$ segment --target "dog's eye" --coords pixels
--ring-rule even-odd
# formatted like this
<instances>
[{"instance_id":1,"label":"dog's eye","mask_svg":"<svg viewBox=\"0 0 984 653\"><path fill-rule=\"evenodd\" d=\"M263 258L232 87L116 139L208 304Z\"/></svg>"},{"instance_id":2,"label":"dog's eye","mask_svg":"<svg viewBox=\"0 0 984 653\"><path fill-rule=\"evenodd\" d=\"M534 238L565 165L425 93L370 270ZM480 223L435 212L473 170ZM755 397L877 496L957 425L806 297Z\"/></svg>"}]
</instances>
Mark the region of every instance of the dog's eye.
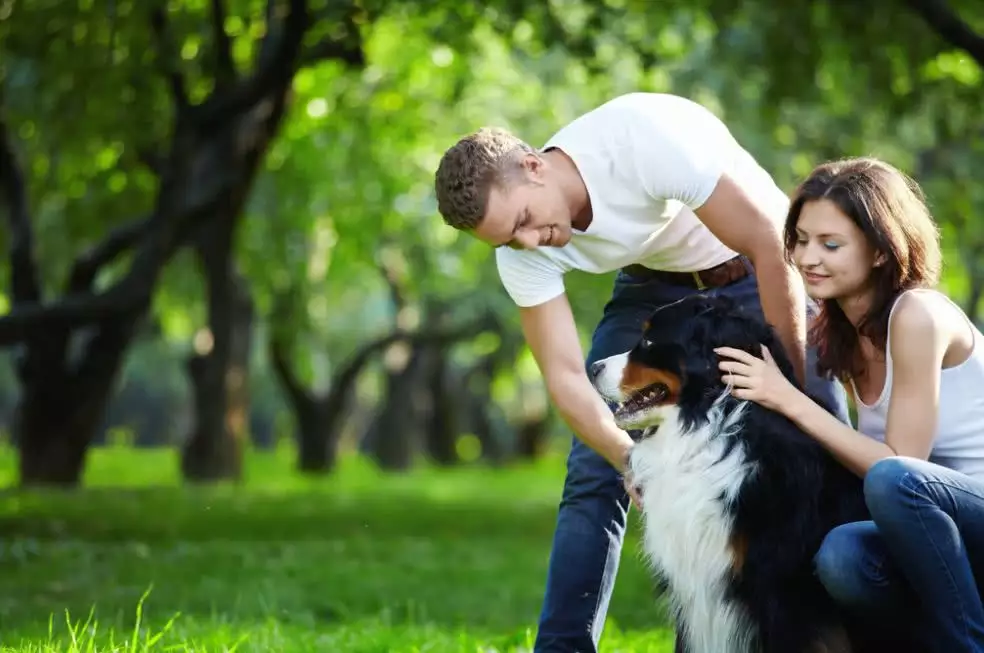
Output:
<instances>
[{"instance_id":1,"label":"dog's eye","mask_svg":"<svg viewBox=\"0 0 984 653\"><path fill-rule=\"evenodd\" d=\"M648 348L652 346L652 341L647 339L642 339L641 344L642 348Z\"/></svg>"}]
</instances>

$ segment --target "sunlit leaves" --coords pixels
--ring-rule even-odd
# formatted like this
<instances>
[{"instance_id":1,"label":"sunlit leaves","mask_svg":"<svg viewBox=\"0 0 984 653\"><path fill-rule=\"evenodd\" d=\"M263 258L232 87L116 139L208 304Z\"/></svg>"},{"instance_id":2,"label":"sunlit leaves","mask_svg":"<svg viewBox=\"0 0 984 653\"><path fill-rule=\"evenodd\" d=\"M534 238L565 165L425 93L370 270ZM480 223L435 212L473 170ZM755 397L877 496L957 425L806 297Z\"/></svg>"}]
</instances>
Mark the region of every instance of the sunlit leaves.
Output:
<instances>
[{"instance_id":1,"label":"sunlit leaves","mask_svg":"<svg viewBox=\"0 0 984 653\"><path fill-rule=\"evenodd\" d=\"M979 87L981 80L981 68L964 52L944 52L927 63L924 70L927 79L935 81L948 78L967 86Z\"/></svg>"},{"instance_id":2,"label":"sunlit leaves","mask_svg":"<svg viewBox=\"0 0 984 653\"><path fill-rule=\"evenodd\" d=\"M493 305L510 321L516 314L500 286L488 247L442 224L432 198L433 172L442 153L460 135L487 123L510 127L534 145L541 145L559 126L614 95L637 89L689 94L723 116L740 140L788 190L821 159L854 154L876 153L912 170L919 152L933 144L941 124L958 138L979 128L981 68L944 42L898 2L881 9L891 20L858 20L858 13L836 3L788 4L726 0L656 3L628 0L548 2L426 3L363 0L354 12L348 3L312 2L312 13L321 20L308 41L338 32L349 13L362 31L367 66L357 71L329 61L298 71L284 128L270 149L237 238L237 260L249 277L261 316L311 329L319 345L344 351L393 323L388 291L379 270L380 250L390 246L401 253L400 282L409 300L466 295L465 308ZM42 258L56 282L80 247L101 237L108 227L146 209L154 181L138 163L138 149L159 147L170 124L171 105L155 54L146 5L129 0L18 2L9 21L0 22L0 59L8 106L25 149ZM168 3L169 29L193 102L212 89L215 50L206 0ZM183 257L170 265L155 305L168 334L184 338L201 319L198 270ZM266 28L261 0L229 1L225 26L238 70L251 66ZM609 290L610 276L572 275L566 283L584 332L590 329ZM981 204L960 186L971 182L962 172L945 172L929 185L943 221L966 210L979 215ZM293 288L302 296L295 314L274 313L274 297ZM974 3L952 2L963 18L974 19ZM974 153L969 171L981 168ZM0 13L14 5L0 0Z\"/></svg>"}]
</instances>

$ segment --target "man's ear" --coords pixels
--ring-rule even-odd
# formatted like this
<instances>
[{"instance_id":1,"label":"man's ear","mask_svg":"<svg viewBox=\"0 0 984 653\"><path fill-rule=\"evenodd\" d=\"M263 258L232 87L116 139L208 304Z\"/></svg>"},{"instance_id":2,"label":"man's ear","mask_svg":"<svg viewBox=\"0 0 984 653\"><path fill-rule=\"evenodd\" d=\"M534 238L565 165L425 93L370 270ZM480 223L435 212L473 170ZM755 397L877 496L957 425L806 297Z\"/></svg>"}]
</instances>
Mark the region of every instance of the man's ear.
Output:
<instances>
[{"instance_id":1,"label":"man's ear","mask_svg":"<svg viewBox=\"0 0 984 653\"><path fill-rule=\"evenodd\" d=\"M543 175L545 171L546 161L536 153L532 152L525 152L520 160L520 164L524 174L535 180L539 180Z\"/></svg>"}]
</instances>

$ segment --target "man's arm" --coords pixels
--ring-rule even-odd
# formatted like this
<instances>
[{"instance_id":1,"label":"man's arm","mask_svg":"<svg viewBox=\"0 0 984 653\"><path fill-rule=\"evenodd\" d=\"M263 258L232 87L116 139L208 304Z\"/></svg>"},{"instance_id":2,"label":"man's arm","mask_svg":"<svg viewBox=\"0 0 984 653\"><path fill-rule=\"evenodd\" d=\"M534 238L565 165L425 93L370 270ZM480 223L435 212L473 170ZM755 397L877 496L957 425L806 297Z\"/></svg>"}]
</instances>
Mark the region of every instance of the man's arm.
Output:
<instances>
[{"instance_id":1,"label":"man's arm","mask_svg":"<svg viewBox=\"0 0 984 653\"><path fill-rule=\"evenodd\" d=\"M652 197L664 199L673 198L688 206L718 239L731 249L747 256L756 268L764 316L775 327L801 382L805 377L805 290L797 274L785 261L782 238L776 225L783 222L784 215L768 215L769 211L785 209L766 208L766 199L760 204L746 194L727 174L734 149L734 140L724 123L705 108L690 100L671 96L654 96L646 113L628 111L621 117L626 124L624 145L643 185ZM777 206L786 202L769 202Z\"/></svg>"},{"instance_id":2,"label":"man's arm","mask_svg":"<svg viewBox=\"0 0 984 653\"><path fill-rule=\"evenodd\" d=\"M786 262L782 237L773 218L769 216L726 174L722 174L712 193L704 203L693 212L725 246L747 256L755 267L765 319L773 325L792 362L796 375L802 384L805 380L805 349L806 333L805 290L798 273Z\"/></svg>"},{"instance_id":3,"label":"man's arm","mask_svg":"<svg viewBox=\"0 0 984 653\"><path fill-rule=\"evenodd\" d=\"M565 421L583 442L606 459L620 472L624 472L626 456L633 443L629 435L617 426L610 410L588 379L574 319L566 294L562 294L535 307L520 308L522 328L527 342L543 376L551 399Z\"/></svg>"}]
</instances>

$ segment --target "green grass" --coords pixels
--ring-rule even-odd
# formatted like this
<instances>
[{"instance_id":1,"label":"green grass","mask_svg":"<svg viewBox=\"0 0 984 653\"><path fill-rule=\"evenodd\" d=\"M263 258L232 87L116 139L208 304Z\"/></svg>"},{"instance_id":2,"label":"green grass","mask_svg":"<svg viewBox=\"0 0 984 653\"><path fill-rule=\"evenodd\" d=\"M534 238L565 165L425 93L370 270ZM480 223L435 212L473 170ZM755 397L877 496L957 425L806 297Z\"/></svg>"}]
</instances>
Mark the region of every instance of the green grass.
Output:
<instances>
[{"instance_id":1,"label":"green grass","mask_svg":"<svg viewBox=\"0 0 984 653\"><path fill-rule=\"evenodd\" d=\"M424 468L407 474L387 475L354 458L345 458L335 475L317 480L292 473L290 451L248 455L246 483L208 488L179 487L173 452L106 449L92 452L83 490L72 493L3 491L0 495L0 653L151 651L502 652L531 650L541 598L557 501L563 478L563 458L552 457L536 464L504 470L468 468L446 471ZM639 553L634 521L623 552L621 569L602 644L603 651L672 651L672 645ZM15 461L9 450L0 452L0 486L12 483Z\"/></svg>"}]
</instances>

